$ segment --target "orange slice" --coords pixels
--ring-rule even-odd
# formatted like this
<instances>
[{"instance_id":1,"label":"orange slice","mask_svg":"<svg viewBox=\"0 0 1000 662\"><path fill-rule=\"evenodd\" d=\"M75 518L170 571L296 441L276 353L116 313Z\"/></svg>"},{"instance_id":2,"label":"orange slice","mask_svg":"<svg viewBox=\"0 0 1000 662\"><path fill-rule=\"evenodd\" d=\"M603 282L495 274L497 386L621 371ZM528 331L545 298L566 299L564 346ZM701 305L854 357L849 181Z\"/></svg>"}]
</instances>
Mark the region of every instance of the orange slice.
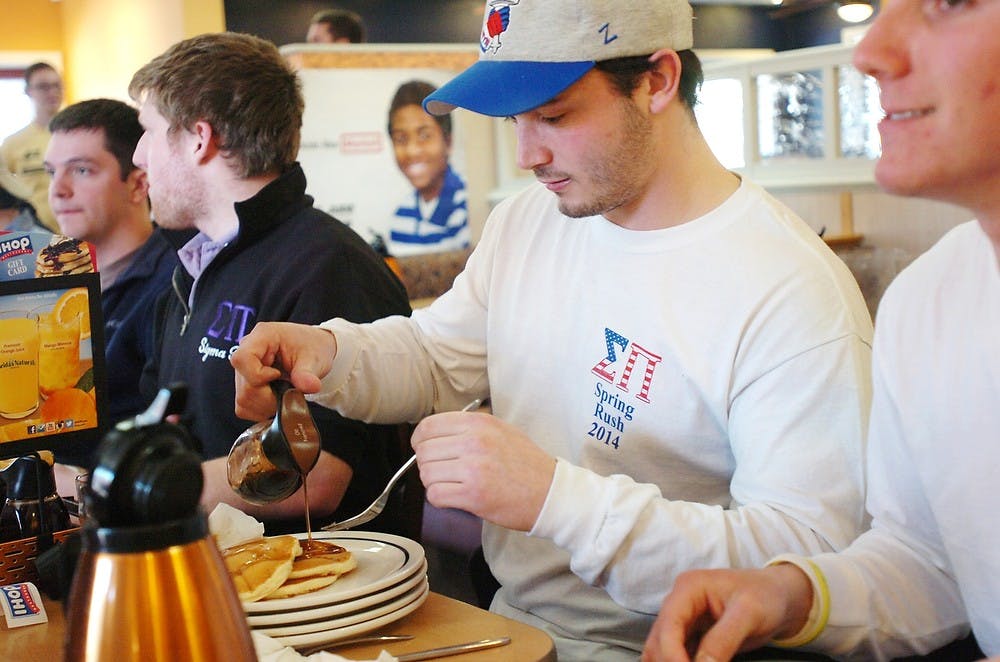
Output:
<instances>
[{"instance_id":1,"label":"orange slice","mask_svg":"<svg viewBox=\"0 0 1000 662\"><path fill-rule=\"evenodd\" d=\"M44 421L59 421L72 420L76 426L81 428L92 427L96 425L96 405L94 400L84 391L74 388L56 390L51 393L39 408L39 414Z\"/></svg>"},{"instance_id":2,"label":"orange slice","mask_svg":"<svg viewBox=\"0 0 1000 662\"><path fill-rule=\"evenodd\" d=\"M81 340L91 337L89 301L88 289L80 287L68 290L60 296L53 307L52 314L55 319L61 323L65 323L80 314Z\"/></svg>"}]
</instances>

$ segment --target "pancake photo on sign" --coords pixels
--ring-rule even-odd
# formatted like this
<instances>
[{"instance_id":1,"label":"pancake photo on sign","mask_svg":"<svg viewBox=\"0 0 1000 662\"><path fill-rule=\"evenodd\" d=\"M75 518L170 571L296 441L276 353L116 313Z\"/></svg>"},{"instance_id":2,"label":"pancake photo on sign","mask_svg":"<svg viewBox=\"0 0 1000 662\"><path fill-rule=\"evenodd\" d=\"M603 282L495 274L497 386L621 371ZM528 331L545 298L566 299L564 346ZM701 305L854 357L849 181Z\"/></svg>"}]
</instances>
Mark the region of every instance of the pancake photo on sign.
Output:
<instances>
[{"instance_id":1,"label":"pancake photo on sign","mask_svg":"<svg viewBox=\"0 0 1000 662\"><path fill-rule=\"evenodd\" d=\"M90 250L87 242L59 235L53 235L48 246L39 251L36 258L35 271L36 277L42 277L88 273L94 271Z\"/></svg>"}]
</instances>

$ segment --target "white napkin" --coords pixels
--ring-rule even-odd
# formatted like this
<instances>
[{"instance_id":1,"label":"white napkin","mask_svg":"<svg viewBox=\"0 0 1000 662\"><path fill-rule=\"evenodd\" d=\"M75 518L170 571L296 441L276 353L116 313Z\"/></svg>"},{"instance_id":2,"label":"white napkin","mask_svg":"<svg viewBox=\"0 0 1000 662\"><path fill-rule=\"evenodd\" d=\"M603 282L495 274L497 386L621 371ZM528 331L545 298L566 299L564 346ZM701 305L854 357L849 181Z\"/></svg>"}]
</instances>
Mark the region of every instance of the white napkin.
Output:
<instances>
[{"instance_id":1,"label":"white napkin","mask_svg":"<svg viewBox=\"0 0 1000 662\"><path fill-rule=\"evenodd\" d=\"M208 516L209 529L220 549L225 549L246 542L263 538L264 532L264 525L253 517L225 503L219 503Z\"/></svg>"},{"instance_id":2,"label":"white napkin","mask_svg":"<svg viewBox=\"0 0 1000 662\"><path fill-rule=\"evenodd\" d=\"M318 652L307 657L301 655L292 648L283 646L271 637L252 631L251 633L259 662L298 662L304 660L320 662L353 662L336 654L326 652ZM369 662L396 662L397 658L384 650L382 650L377 658Z\"/></svg>"}]
</instances>

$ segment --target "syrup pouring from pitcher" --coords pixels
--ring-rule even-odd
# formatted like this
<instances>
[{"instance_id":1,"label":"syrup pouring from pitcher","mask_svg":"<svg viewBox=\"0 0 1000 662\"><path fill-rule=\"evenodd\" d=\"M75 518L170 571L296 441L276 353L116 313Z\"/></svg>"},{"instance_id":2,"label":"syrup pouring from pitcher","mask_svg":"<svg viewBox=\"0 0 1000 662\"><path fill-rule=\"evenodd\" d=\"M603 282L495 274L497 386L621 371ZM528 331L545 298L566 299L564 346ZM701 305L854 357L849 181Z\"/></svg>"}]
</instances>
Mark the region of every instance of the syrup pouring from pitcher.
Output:
<instances>
[{"instance_id":1,"label":"syrup pouring from pitcher","mask_svg":"<svg viewBox=\"0 0 1000 662\"><path fill-rule=\"evenodd\" d=\"M277 400L277 411L272 421L262 421L250 427L234 442L227 459L227 474L230 487L248 502L259 505L273 503L287 498L306 485L306 477L318 461L320 450L320 435L303 394L286 380L276 380L270 384ZM306 525L311 540L311 525L309 519L308 494L306 490Z\"/></svg>"}]
</instances>

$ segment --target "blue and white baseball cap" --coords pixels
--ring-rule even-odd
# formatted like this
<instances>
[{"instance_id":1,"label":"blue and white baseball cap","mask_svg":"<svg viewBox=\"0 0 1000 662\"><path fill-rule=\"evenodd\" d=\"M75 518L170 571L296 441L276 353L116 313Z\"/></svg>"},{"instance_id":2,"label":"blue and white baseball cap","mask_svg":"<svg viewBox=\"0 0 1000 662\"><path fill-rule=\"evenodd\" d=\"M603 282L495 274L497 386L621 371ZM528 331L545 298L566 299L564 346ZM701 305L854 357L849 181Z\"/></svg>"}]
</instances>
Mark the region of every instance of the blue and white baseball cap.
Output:
<instances>
[{"instance_id":1,"label":"blue and white baseball cap","mask_svg":"<svg viewBox=\"0 0 1000 662\"><path fill-rule=\"evenodd\" d=\"M423 100L425 111L435 115L446 114L458 106L489 116L511 116L530 110L546 103L577 81L599 61L615 58L650 54L660 49L685 50L693 47L693 11L687 0L487 0L480 42L480 60Z\"/></svg>"}]
</instances>

